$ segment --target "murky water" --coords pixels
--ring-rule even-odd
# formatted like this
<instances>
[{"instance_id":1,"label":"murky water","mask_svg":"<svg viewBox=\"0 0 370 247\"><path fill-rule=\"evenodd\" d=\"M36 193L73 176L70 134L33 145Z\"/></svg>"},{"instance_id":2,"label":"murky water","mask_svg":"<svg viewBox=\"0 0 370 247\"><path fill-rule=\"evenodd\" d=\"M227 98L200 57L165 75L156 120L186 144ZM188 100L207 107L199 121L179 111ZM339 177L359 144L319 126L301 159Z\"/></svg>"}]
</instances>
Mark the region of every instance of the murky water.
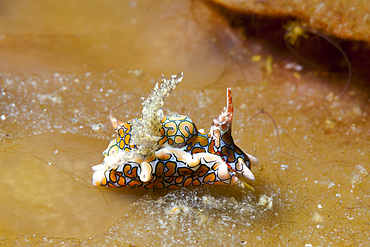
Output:
<instances>
[{"instance_id":1,"label":"murky water","mask_svg":"<svg viewBox=\"0 0 370 247\"><path fill-rule=\"evenodd\" d=\"M281 58L262 44L240 39L238 33L228 27L223 19L200 2L173 1L111 1L97 4L69 1L50 3L44 0L35 3L3 1L1 5L0 52L1 91L0 150L0 242L9 245L75 245L100 246L130 244L138 246L247 245L359 245L367 246L369 237L369 130L369 94L354 82L350 87L346 95L338 100L334 99L342 90L346 81L346 73L332 73L324 78L309 70L297 71L285 69L285 64L295 61ZM130 189L101 189L91 185L91 166L101 163L103 159L101 154L114 134L108 119L108 111L112 108L116 117L124 121L139 116L141 109L140 97L146 97L163 72L166 76L184 71L184 79L167 100L164 114L178 113L191 116L198 128L208 129L212 120L225 106L227 85L232 87L235 112L233 126L233 134L236 144L259 159L260 165L252 169L257 179L253 185L257 191L251 192L239 184L232 187L212 187L152 192ZM272 121L265 113L257 115L262 109L272 115L278 127L279 139ZM272 67L268 67L270 55L273 59ZM318 112L328 106L331 106L316 117Z\"/></svg>"}]
</instances>

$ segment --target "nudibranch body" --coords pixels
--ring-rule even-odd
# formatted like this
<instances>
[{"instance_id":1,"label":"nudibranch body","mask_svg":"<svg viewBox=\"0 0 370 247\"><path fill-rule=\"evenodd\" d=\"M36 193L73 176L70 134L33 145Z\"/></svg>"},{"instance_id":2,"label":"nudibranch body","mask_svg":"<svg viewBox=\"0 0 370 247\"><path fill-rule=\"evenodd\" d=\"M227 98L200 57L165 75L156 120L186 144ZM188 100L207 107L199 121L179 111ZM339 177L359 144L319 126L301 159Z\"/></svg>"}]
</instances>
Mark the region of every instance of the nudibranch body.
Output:
<instances>
[{"instance_id":1,"label":"nudibranch body","mask_svg":"<svg viewBox=\"0 0 370 247\"><path fill-rule=\"evenodd\" d=\"M103 154L105 158L103 164L94 166L93 185L112 187L138 187L150 190L172 188L207 185L234 185L240 175L254 182L254 176L250 170L251 166L259 163L255 157L245 153L234 144L231 134L231 127L233 115L233 110L231 94L231 88L227 88L227 105L222 112L213 120L209 134L199 132L192 120L187 116L176 115L167 117L163 116L162 109L164 101L167 96L182 79L183 74L181 73L167 80L163 78L161 88L157 85L145 102L142 117L125 122L119 121L110 114L110 121L117 134L117 138L111 141Z\"/></svg>"}]
</instances>

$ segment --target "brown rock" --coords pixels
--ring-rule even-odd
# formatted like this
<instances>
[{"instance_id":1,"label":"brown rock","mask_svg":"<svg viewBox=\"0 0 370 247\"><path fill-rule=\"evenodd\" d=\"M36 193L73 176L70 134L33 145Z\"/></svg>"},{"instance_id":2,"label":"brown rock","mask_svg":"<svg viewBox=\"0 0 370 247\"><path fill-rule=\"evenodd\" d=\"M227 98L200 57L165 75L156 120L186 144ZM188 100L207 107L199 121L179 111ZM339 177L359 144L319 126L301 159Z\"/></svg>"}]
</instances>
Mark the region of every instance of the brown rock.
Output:
<instances>
[{"instance_id":1,"label":"brown rock","mask_svg":"<svg viewBox=\"0 0 370 247\"><path fill-rule=\"evenodd\" d=\"M369 42L370 40L369 32L370 28L370 4L367 0L351 1L320 0L306 1L274 0L257 0L253 1L239 0L213 0L216 2L234 10L250 13L280 17L284 16L296 18L306 23L310 27L328 34L336 36L343 39L349 39Z\"/></svg>"}]
</instances>

